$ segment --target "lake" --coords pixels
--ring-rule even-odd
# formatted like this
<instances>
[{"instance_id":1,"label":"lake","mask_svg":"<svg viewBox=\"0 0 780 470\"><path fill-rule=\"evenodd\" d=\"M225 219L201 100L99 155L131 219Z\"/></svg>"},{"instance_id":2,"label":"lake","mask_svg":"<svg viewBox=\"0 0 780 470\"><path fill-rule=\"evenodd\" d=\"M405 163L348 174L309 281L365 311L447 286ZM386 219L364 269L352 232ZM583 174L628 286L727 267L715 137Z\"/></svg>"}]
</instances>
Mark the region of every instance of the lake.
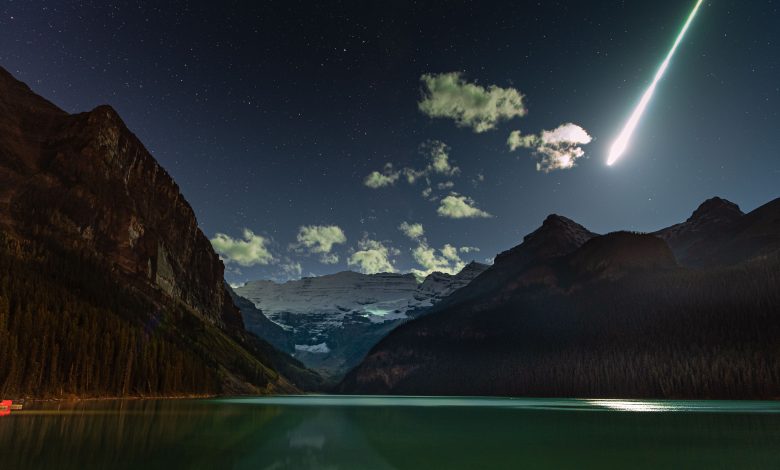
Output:
<instances>
[{"instance_id":1,"label":"lake","mask_svg":"<svg viewBox=\"0 0 780 470\"><path fill-rule=\"evenodd\" d=\"M641 468L780 468L780 402L456 398L303 396L225 399L92 401L69 403L32 404L25 410L0 418L0 469L166 468L241 469L380 469Z\"/></svg>"}]
</instances>

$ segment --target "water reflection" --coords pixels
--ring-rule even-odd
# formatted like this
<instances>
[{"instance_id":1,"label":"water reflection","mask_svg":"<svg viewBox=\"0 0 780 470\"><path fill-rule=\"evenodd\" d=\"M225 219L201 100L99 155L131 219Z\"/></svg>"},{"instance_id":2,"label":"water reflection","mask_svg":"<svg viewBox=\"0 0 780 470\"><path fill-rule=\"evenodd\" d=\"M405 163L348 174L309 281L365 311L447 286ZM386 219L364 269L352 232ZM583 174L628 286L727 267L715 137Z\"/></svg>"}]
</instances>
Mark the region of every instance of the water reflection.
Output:
<instances>
[{"instance_id":1,"label":"water reflection","mask_svg":"<svg viewBox=\"0 0 780 470\"><path fill-rule=\"evenodd\" d=\"M410 468L601 468L606 462L615 467L652 468L667 466L693 468L778 468L780 461L780 405L764 402L667 402L624 400L519 400L356 397L290 397L261 399L88 402L39 406L0 419L0 468L9 468L290 468L373 469Z\"/></svg>"}]
</instances>

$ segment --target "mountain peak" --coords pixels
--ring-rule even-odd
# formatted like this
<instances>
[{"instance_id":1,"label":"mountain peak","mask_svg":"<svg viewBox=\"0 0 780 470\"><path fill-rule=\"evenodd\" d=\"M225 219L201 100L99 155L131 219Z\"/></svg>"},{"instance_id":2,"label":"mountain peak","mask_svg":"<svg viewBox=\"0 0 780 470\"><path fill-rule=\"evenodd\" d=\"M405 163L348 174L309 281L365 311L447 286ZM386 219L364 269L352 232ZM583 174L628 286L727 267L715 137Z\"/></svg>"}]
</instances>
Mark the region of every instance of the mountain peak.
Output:
<instances>
[{"instance_id":1,"label":"mountain peak","mask_svg":"<svg viewBox=\"0 0 780 470\"><path fill-rule=\"evenodd\" d=\"M553 213L547 216L543 222L540 229L553 230L562 230L566 231L571 230L579 230L577 229L585 230L583 227L567 217Z\"/></svg>"},{"instance_id":2,"label":"mountain peak","mask_svg":"<svg viewBox=\"0 0 780 470\"><path fill-rule=\"evenodd\" d=\"M548 241L552 238L562 242L572 242L577 243L577 247L589 239L593 237L594 234L581 225L566 217L556 214L550 214L544 221L541 227L533 232L525 236L523 244Z\"/></svg>"},{"instance_id":3,"label":"mountain peak","mask_svg":"<svg viewBox=\"0 0 780 470\"><path fill-rule=\"evenodd\" d=\"M521 244L496 256L495 265L505 264L523 265L530 261L550 258L571 253L592 237L596 235L581 225L568 218L555 214L550 214L544 221L540 228L525 236Z\"/></svg>"},{"instance_id":4,"label":"mountain peak","mask_svg":"<svg viewBox=\"0 0 780 470\"><path fill-rule=\"evenodd\" d=\"M737 205L720 197L713 197L703 202L685 222L676 224L658 231L653 234L666 241L679 261L684 264L698 265L722 257L722 245L734 236L733 230L744 221L746 217Z\"/></svg>"},{"instance_id":5,"label":"mountain peak","mask_svg":"<svg viewBox=\"0 0 780 470\"><path fill-rule=\"evenodd\" d=\"M713 197L705 201L696 209L688 220L688 222L697 221L715 221L734 220L744 215L737 204L719 197Z\"/></svg>"},{"instance_id":6,"label":"mountain peak","mask_svg":"<svg viewBox=\"0 0 780 470\"><path fill-rule=\"evenodd\" d=\"M471 261L463 268L461 270L458 274L459 275L463 273L472 271L476 270L483 271L489 267L489 266L483 263L480 263L476 261Z\"/></svg>"}]
</instances>

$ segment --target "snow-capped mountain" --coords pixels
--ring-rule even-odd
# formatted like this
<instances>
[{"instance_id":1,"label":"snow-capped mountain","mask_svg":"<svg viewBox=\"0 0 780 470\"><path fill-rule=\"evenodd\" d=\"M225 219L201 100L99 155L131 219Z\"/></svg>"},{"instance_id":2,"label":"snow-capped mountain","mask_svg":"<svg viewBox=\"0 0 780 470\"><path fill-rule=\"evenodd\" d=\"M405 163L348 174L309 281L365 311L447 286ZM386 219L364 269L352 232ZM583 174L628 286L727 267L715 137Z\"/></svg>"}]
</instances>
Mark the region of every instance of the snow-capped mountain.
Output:
<instances>
[{"instance_id":1,"label":"snow-capped mountain","mask_svg":"<svg viewBox=\"0 0 780 470\"><path fill-rule=\"evenodd\" d=\"M281 283L266 280L252 281L234 289L236 294L250 301L256 309L241 309L247 326L262 325L254 316L264 315L287 331L292 339L293 348L289 351L306 364L334 377L340 376L360 361L367 351L382 337L406 319L417 316L446 296L464 286L486 269L486 265L472 262L457 274L432 273L420 284L412 274L384 273L369 275L349 271ZM259 326L255 334L262 337L266 334Z\"/></svg>"}]
</instances>

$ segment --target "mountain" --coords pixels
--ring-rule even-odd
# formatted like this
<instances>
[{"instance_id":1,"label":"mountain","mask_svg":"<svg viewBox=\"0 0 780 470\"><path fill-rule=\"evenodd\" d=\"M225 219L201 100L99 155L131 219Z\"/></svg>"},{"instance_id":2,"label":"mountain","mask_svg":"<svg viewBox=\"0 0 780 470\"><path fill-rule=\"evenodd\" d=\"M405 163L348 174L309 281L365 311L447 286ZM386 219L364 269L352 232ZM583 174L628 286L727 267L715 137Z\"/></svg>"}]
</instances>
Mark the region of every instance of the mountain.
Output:
<instances>
[{"instance_id":1,"label":"mountain","mask_svg":"<svg viewBox=\"0 0 780 470\"><path fill-rule=\"evenodd\" d=\"M515 286L519 276L527 274L533 265L556 258L574 251L596 235L570 219L553 213L545 219L540 228L525 236L521 244L496 256L493 265L471 283L468 289L462 289L454 293L432 308L430 313L447 309L451 306L460 304L478 298L500 302L507 291L511 291ZM541 275L543 271L536 271Z\"/></svg>"},{"instance_id":2,"label":"mountain","mask_svg":"<svg viewBox=\"0 0 780 470\"><path fill-rule=\"evenodd\" d=\"M744 214L737 205L729 201L716 197L703 202L686 221L661 230L654 233L669 244L678 260L684 265L702 267L734 264L751 257L769 253L780 249L780 197L756 209L748 214Z\"/></svg>"},{"instance_id":3,"label":"mountain","mask_svg":"<svg viewBox=\"0 0 780 470\"><path fill-rule=\"evenodd\" d=\"M84 113L70 115L39 96L0 67L0 359L0 391L2 395L69 396L178 395L228 393L273 393L299 390L276 370L281 363L298 371L303 382L309 382L311 372L248 333L223 281L224 266L198 227L194 212L171 177L155 160L110 106L101 106Z\"/></svg>"},{"instance_id":4,"label":"mountain","mask_svg":"<svg viewBox=\"0 0 780 470\"><path fill-rule=\"evenodd\" d=\"M486 265L472 262L455 275L436 272L429 275L420 284L413 274L380 273L368 275L349 271L318 277L309 277L281 284L266 280L249 282L235 289L236 295L249 303L238 303L248 329L295 356L306 365L335 380L340 379L345 372L356 365L376 342L401 323L418 316L453 292L465 286L486 269Z\"/></svg>"},{"instance_id":5,"label":"mountain","mask_svg":"<svg viewBox=\"0 0 780 470\"><path fill-rule=\"evenodd\" d=\"M232 300L241 313L246 329L252 332L261 338L267 341L276 348L281 351L286 351L290 352L294 351L294 346L291 335L280 325L272 321L258 308L249 300L236 294L234 290L228 287Z\"/></svg>"},{"instance_id":6,"label":"mountain","mask_svg":"<svg viewBox=\"0 0 780 470\"><path fill-rule=\"evenodd\" d=\"M473 282L433 308L430 314L400 326L374 347L361 364L347 374L337 390L350 394L471 395L666 398L776 398L780 393L780 252L778 248L780 205L777 200L744 215L724 200L708 201L686 222L659 234L620 232L597 236L570 221L553 216L520 245L496 258L496 262ZM688 258L694 246L708 247L700 255ZM675 253L692 262L693 267L681 265ZM709 251L721 246L726 252ZM700 257L713 252L714 258Z\"/></svg>"}]
</instances>

